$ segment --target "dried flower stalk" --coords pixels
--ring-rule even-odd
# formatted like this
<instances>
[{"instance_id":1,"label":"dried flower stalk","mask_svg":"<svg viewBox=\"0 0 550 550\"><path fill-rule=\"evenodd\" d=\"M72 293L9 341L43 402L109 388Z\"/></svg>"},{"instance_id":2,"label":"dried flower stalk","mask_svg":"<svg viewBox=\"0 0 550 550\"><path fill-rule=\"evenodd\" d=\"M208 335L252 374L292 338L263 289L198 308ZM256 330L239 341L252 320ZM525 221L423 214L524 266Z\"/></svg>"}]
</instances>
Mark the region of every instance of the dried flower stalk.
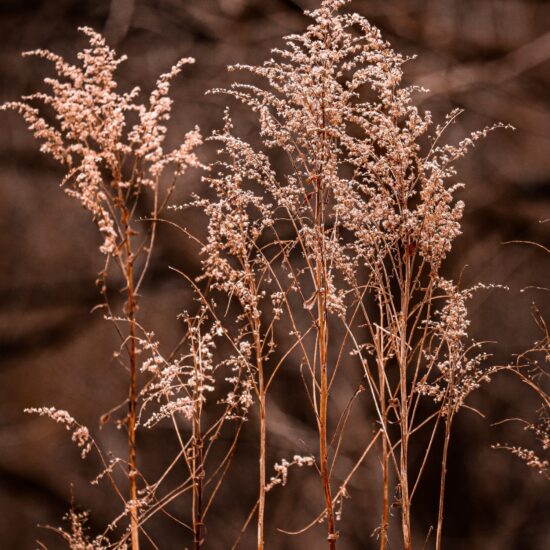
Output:
<instances>
[{"instance_id":1,"label":"dried flower stalk","mask_svg":"<svg viewBox=\"0 0 550 550\"><path fill-rule=\"evenodd\" d=\"M31 52L54 63L57 77L44 80L52 89L2 106L19 112L47 152L64 166L64 190L90 212L103 240L99 248L107 260L99 279L107 313L122 338L117 358L129 369L128 412L121 422L128 431L128 459L106 460L86 429L64 412L48 408L31 409L65 425L84 454L96 447L104 469L96 481L107 476L124 505L122 512L99 538L89 541L82 528L88 516L71 511L69 532L60 531L71 548L138 548L141 536L151 540L144 525L177 498L190 494L190 529L195 550L204 547L206 518L231 462L241 430L253 413L258 417L258 496L233 548L255 516L257 550L267 547L268 494L277 485L285 486L290 466L314 466L319 478L320 513L296 535L323 522L328 550L337 550L344 500L350 497L349 482L371 452L379 452L382 498L377 512L380 550L398 546L413 550L413 500L439 436L443 443L435 546L442 548L447 461L454 419L470 395L499 369L486 366L489 357L469 335L467 301L481 285L466 289L442 276L442 266L458 234L464 204L455 197L462 185L455 182L457 161L499 124L475 133L455 145L444 143L444 133L461 113L453 110L442 124L434 127L429 112L422 112L413 104L414 94L423 90L402 84L405 57L394 51L365 17L340 11L347 0L322 0L304 34L285 37L285 46L261 66L236 66L264 84L235 83L229 90L213 90L236 98L258 114L261 151L237 136L228 110L222 128L207 139L220 150L202 179L206 189L187 204L201 210L207 222L206 238L180 227L201 249L202 273L195 281L181 273L194 292L198 311L181 314L185 332L177 350L165 356L158 338L139 319L139 292L150 262L156 231L177 179L191 166L200 166L194 151L202 140L197 128L187 134L179 148L166 153L164 144L172 103L168 96L171 81L191 59L183 59L159 79L147 105L137 103L139 90L118 94L113 72L122 61L96 32L83 28L91 46L79 54L79 66L45 50ZM314 453L275 463L275 475L268 480L270 389L283 369L299 368L316 436ZM178 454L155 483L145 481L137 466L136 429L153 427L170 422L179 445ZM373 435L344 473L339 458L347 447L346 430L352 407L360 406L370 414ZM117 308L108 294L112 263L123 277L126 300L123 308ZM344 408L334 397L335 384L358 373L360 380ZM222 459L213 465L212 448L226 431L232 432ZM125 497L111 474L119 466L127 468L129 495ZM542 470L548 466L532 452L513 446L512 452ZM163 493L165 480L174 469L187 472L180 485ZM129 516L128 530L113 544L106 535ZM55 124L48 124L34 104L37 100L55 112ZM150 209L146 223L138 223L137 212L145 204ZM420 466L410 458L421 447ZM401 540L389 540L395 526ZM273 161L282 152L286 162Z\"/></svg>"}]
</instances>

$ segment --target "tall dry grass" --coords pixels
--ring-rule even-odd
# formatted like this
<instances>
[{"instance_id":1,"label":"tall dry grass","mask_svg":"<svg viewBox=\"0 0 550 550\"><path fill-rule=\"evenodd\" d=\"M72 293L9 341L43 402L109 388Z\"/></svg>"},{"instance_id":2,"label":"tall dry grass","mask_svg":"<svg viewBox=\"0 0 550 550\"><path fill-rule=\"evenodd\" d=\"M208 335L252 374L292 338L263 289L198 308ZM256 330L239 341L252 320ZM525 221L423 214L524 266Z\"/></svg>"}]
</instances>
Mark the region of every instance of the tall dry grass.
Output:
<instances>
[{"instance_id":1,"label":"tall dry grass","mask_svg":"<svg viewBox=\"0 0 550 550\"><path fill-rule=\"evenodd\" d=\"M127 430L127 454L119 457L100 447L91 432L64 411L46 407L28 409L65 425L84 455L94 451L102 468L95 483L107 479L120 503L120 513L102 532L89 537L84 527L87 516L72 510L69 530L57 530L72 549L162 547L148 532L147 521L161 513L190 532L183 544L208 548L208 531L224 527L209 523L209 513L232 464L240 435L257 419L257 497L232 548L255 523L258 550L270 546L264 523L270 512L269 491L287 484L289 468L309 467L318 476L318 514L292 536L325 524L318 545L337 549L344 502L350 500L350 482L372 454L380 468L377 536L379 549L418 547L417 540L430 540L437 550L443 547L447 463L455 416L470 406L469 396L502 369L469 334L468 300L486 284L465 288L442 274L444 262L459 234L464 202L457 200L456 163L496 126L476 132L455 145L445 142L445 133L461 113L457 109L437 125L413 103L419 88L401 84L407 58L394 51L367 19L341 10L347 1L324 0L303 34L287 36L283 47L261 66L234 66L263 84L237 82L229 89L212 91L236 99L257 114L262 150L256 150L240 136L228 109L220 130L205 138L217 151L215 161L203 166L199 161L202 138L197 128L187 133L180 147L166 152L164 142L171 110L170 82L191 59L184 59L160 78L147 103L140 103L140 90L118 93L114 72L122 61L97 33L84 27L89 43L74 66L49 51L30 52L53 62L56 77L44 79L50 89L2 106L19 112L47 152L65 168L64 190L88 211L101 236L100 251L106 260L98 281L105 317L121 339L115 356L128 375L128 399L102 419ZM176 350L163 355L161 339L140 315L141 287L152 261L157 227L163 223L174 226L196 245L203 273L195 279L178 272L195 297L195 310L181 312L183 332ZM317 446L306 456L290 448L286 459L269 464L270 390L284 382L281 372L298 369L303 383L303 406L317 430ZM139 431L171 425L179 448L157 480L146 479L140 462ZM415 534L410 516L428 464L435 459L440 466L437 515L432 532ZM370 436L353 462L342 461L354 407L368 411ZM185 204L171 204L172 193L189 166L202 169L203 190ZM185 222L188 209L199 210L206 227L206 237ZM344 407L332 396L351 380L354 387ZM518 366L507 368L538 389L548 408L547 394ZM533 466L535 459L525 448L510 449ZM547 472L547 462L537 458L536 466ZM117 289L125 294L123 303L115 298ZM531 424L536 437L544 432ZM114 288L121 276L124 288Z\"/></svg>"}]
</instances>

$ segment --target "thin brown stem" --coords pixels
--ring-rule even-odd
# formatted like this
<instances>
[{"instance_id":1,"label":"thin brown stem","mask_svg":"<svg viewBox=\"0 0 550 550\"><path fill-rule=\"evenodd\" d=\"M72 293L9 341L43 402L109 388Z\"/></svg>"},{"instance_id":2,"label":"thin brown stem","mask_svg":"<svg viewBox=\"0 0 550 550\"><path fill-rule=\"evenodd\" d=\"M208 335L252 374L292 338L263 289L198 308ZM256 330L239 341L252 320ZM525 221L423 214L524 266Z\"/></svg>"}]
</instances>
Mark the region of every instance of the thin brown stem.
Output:
<instances>
[{"instance_id":1,"label":"thin brown stem","mask_svg":"<svg viewBox=\"0 0 550 550\"><path fill-rule=\"evenodd\" d=\"M387 437L382 437L382 483L383 499L380 530L380 550L386 550L387 533L389 520L389 454ZM380 412L381 417L380 420L383 425L383 429L386 433L387 427L387 420L386 383L386 376L384 356L385 341L383 329L378 329L377 332L376 344L378 348L377 354L378 358L379 390ZM379 296L379 318L380 327L384 327L384 309L382 305L382 297Z\"/></svg>"},{"instance_id":2,"label":"thin brown stem","mask_svg":"<svg viewBox=\"0 0 550 550\"><path fill-rule=\"evenodd\" d=\"M262 347L261 343L259 321L255 322L255 336L256 357L258 372L259 413L260 417L260 445L259 468L259 489L257 539L258 550L264 550L264 533L265 511L266 479L266 433L267 429L266 422L266 394L262 354Z\"/></svg>"},{"instance_id":3,"label":"thin brown stem","mask_svg":"<svg viewBox=\"0 0 550 550\"><path fill-rule=\"evenodd\" d=\"M199 343L198 351L193 342L194 364L194 393L193 397L194 403L193 426L192 474L193 480L192 507L194 546L195 550L199 550L203 542L203 490L204 468L203 439L201 426L202 406L200 393L201 375L200 371L202 359L200 352L201 347Z\"/></svg>"},{"instance_id":4,"label":"thin brown stem","mask_svg":"<svg viewBox=\"0 0 550 550\"><path fill-rule=\"evenodd\" d=\"M451 426L453 418L450 410L445 423L445 435L441 467L440 488L438 514L438 518L436 536L436 550L441 550L442 534L444 509L445 489L447 466L448 451L450 439Z\"/></svg>"},{"instance_id":5,"label":"thin brown stem","mask_svg":"<svg viewBox=\"0 0 550 550\"><path fill-rule=\"evenodd\" d=\"M135 315L137 304L134 289L134 283L133 264L134 258L131 246L131 231L129 223L129 213L126 207L123 207L123 221L125 233L124 247L126 256L125 260L127 291L127 311L130 332L128 352L129 356L129 367L130 371L128 407L128 419L127 423L128 433L129 472L131 531L131 550L139 550L139 525L137 509L137 493L136 442L136 413L137 391L137 366L136 337L136 322Z\"/></svg>"},{"instance_id":6,"label":"thin brown stem","mask_svg":"<svg viewBox=\"0 0 550 550\"><path fill-rule=\"evenodd\" d=\"M410 257L407 253L404 258L405 268L405 275L401 291L400 334L399 365L400 387L400 419L401 435L400 458L400 479L402 522L403 540L405 550L411 550L410 501L408 483L408 468L409 408L409 398L407 388L408 349L407 345L408 322L408 315L410 296L410 278L411 272Z\"/></svg>"},{"instance_id":7,"label":"thin brown stem","mask_svg":"<svg viewBox=\"0 0 550 550\"><path fill-rule=\"evenodd\" d=\"M319 417L318 416L319 432L320 472L325 500L327 530L328 534L327 538L330 550L335 550L338 536L335 530L335 525L328 464L327 425L328 397L329 390L327 357L328 345L328 329L326 315L327 308L326 299L326 281L324 252L323 193L321 178L319 177L317 183L316 226L319 240L315 266L318 317L317 318L318 331L317 338L317 346L319 354L320 384Z\"/></svg>"}]
</instances>

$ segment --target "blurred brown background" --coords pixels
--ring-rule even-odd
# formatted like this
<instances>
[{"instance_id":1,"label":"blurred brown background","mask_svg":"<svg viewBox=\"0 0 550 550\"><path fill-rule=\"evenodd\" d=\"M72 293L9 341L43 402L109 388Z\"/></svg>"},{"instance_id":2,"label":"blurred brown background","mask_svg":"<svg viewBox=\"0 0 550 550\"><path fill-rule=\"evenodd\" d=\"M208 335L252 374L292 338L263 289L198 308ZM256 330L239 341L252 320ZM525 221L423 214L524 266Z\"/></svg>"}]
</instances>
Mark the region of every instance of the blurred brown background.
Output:
<instances>
[{"instance_id":1,"label":"blurred brown background","mask_svg":"<svg viewBox=\"0 0 550 550\"><path fill-rule=\"evenodd\" d=\"M64 430L45 420L25 416L24 406L54 405L69 410L86 425L97 426L97 417L123 398L125 381L110 358L116 343L111 327L89 311L98 301L94 280L102 262L97 253L97 237L87 215L58 189L61 174L56 165L38 152L38 147L17 115L1 113L0 156L0 549L34 549L38 538L53 548L63 548L62 542L36 524L58 525L71 500L71 483L78 505L94 510L92 526L102 527L112 515L114 500L87 483L97 473L94 463L82 462ZM355 0L350 7L370 18L399 51L419 57L408 65L407 79L432 90L420 99L422 107L433 111L435 120L457 105L467 110L450 138L499 120L515 125L516 132L495 132L460 165L461 179L468 184L461 196L467 203L464 230L446 267L451 274L464 269L463 284L480 281L508 284L511 291L480 294L471 308L475 336L500 342L491 348L497 362L508 361L538 337L529 309L535 300L550 319L549 294L538 290L519 291L526 286L549 286L550 258L527 244L502 244L513 239L550 243L550 210L550 1L527 0ZM70 58L85 43L76 28L83 24L105 33L111 45L130 56L119 72L123 90L139 84L147 93L158 76L182 56L195 56L197 64L185 70L174 86L175 107L170 139L176 141L196 123L207 133L220 126L224 100L203 92L231 81L224 67L230 63L260 63L287 33L301 31L308 22L301 11L317 6L310 0L0 0L0 98L2 102L36 90L51 67L38 59L20 59L20 51L45 47ZM512 456L489 448L494 441L522 442L524 436L517 427L489 425L506 417L533 416L536 403L522 387L503 377L477 395L474 401L487 418L463 412L451 446L445 547L450 550L542 550L550 547L548 484ZM177 233L163 230L158 245L155 266L144 289L147 317L168 340L176 340L179 328L174 318L189 300L189 292L166 266L174 265L193 275L197 269L196 257ZM243 438L238 466L210 520L212 527L206 548L228 549L254 500L256 457L254 443ZM311 479L293 486L291 477L289 487L270 493L269 536L272 550L319 548L320 530L295 538L278 535L275 528L299 528L315 516L317 508L308 504L307 493ZM306 448L314 433L290 404L303 391L296 382L296 396L276 392L272 406L272 460L293 454L297 440ZM369 475L360 474L342 526L341 550L374 548L377 542L370 535L376 523L368 492L358 489ZM415 520L424 533L435 520L434 495L425 490L418 498ZM184 548L187 535L180 529L166 529L160 537L163 549ZM124 453L124 435L108 429L98 432L104 446ZM242 132L254 139L254 119L236 104L232 110ZM162 429L155 439L142 438L144 456L164 450ZM199 187L197 173L185 177L180 199ZM243 540L242 548L254 548L251 538Z\"/></svg>"}]
</instances>

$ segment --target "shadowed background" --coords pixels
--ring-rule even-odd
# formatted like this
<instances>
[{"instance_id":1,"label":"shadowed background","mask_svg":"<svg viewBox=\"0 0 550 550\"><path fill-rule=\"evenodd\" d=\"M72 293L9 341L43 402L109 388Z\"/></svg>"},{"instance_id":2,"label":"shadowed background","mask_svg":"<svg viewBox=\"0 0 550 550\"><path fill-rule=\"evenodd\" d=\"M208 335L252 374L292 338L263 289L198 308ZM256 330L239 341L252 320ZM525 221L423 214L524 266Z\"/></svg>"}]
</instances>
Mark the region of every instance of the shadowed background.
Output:
<instances>
[{"instance_id":1,"label":"shadowed background","mask_svg":"<svg viewBox=\"0 0 550 550\"><path fill-rule=\"evenodd\" d=\"M109 494L88 484L98 471L92 461L82 462L64 430L50 421L24 416L23 407L45 405L65 408L85 424L96 428L98 416L125 398L124 374L110 358L117 343L111 326L89 310L100 300L93 281L102 265L97 250L98 238L87 214L58 189L61 173L54 163L39 153L37 145L17 115L1 112L0 157L0 534L1 549L33 549L40 538L51 548L63 548L62 542L36 524L58 525L71 502L71 484L78 506L93 509L92 527L102 528L109 520L116 504ZM513 239L550 244L550 224L539 223L550 216L550 3L532 0L355 0L350 7L371 19L398 51L419 56L407 65L406 80L430 88L430 93L417 97L421 107L432 111L436 121L457 105L467 110L449 136L456 139L467 132L499 120L516 126L516 132L495 132L460 164L460 179L468 184L460 196L467 203L462 236L458 239L445 270L462 276L464 286L475 281L503 283L511 289L480 294L471 305L473 335L499 343L491 348L497 362L508 361L539 337L529 309L533 300L550 316L548 295L535 289L519 292L525 286L548 286L550 259L541 250L526 244L502 244ZM230 63L261 63L286 34L303 30L307 22L301 11L317 6L312 0L92 0L0 1L0 103L37 90L51 69L43 60L19 58L20 51L44 47L70 58L85 44L76 27L86 24L105 34L110 44L130 58L118 71L123 91L138 84L147 94L158 76L181 57L194 56L197 64L186 68L173 85L174 110L168 139L175 143L197 123L205 134L220 126L225 98L203 95L207 89L228 84L234 76L224 69ZM536 401L517 384L503 377L473 398L485 417L464 411L457 420L449 464L445 542L446 549L540 550L550 547L548 485L511 455L490 449L494 442L522 442L522 431L512 426L490 427L491 423L510 417L533 416ZM145 284L143 310L165 342L176 341L180 330L175 316L191 302L184 282L167 268L171 264L194 276L199 267L196 254L176 231L161 230L154 265ZM238 461L210 519L207 548L229 548L254 501L257 460L253 429L240 442ZM275 528L297 529L309 522L319 511L307 496L316 484L311 475L302 482L291 473L289 486L269 494L267 538L273 550L316 548L323 537L321 527L298 537L281 536ZM271 409L270 462L314 446L315 433L295 405L305 398L295 369L284 376L296 393L275 391ZM341 550L374 548L377 513L369 502L377 493L362 488L378 475L373 461L370 472L359 472L342 525ZM434 493L419 492L415 520L422 533L435 521ZM159 457L171 432L154 435L142 437L142 457ZM231 105L240 132L254 142L255 119L239 105ZM183 548L189 539L184 530L175 527L163 531L161 549ZM107 428L98 432L101 443L124 455L125 441L121 432ZM191 172L182 179L178 200L199 189L199 173ZM368 438L369 429L359 426L350 431L352 439ZM252 529L241 548L254 548ZM437 484L436 468L426 476Z\"/></svg>"}]
</instances>

